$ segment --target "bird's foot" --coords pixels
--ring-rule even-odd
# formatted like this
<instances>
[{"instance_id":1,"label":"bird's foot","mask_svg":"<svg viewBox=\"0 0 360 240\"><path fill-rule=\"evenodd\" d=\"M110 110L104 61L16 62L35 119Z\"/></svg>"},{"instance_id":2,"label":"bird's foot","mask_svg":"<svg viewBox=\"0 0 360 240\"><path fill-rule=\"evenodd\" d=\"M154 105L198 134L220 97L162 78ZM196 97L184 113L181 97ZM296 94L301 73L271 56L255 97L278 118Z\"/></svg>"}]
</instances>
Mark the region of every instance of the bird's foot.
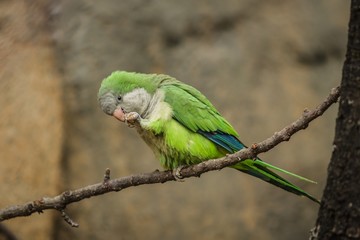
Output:
<instances>
[{"instance_id":1,"label":"bird's foot","mask_svg":"<svg viewBox=\"0 0 360 240\"><path fill-rule=\"evenodd\" d=\"M182 175L181 176L181 171L185 166L183 165L181 166L180 166L172 170L172 173L176 181L180 182L184 182L185 181Z\"/></svg>"},{"instance_id":2,"label":"bird's foot","mask_svg":"<svg viewBox=\"0 0 360 240\"><path fill-rule=\"evenodd\" d=\"M140 114L136 112L128 112L130 113L125 113L124 118L125 118L125 122L128 126L128 127L132 128L135 127L135 123L139 121L141 118Z\"/></svg>"}]
</instances>

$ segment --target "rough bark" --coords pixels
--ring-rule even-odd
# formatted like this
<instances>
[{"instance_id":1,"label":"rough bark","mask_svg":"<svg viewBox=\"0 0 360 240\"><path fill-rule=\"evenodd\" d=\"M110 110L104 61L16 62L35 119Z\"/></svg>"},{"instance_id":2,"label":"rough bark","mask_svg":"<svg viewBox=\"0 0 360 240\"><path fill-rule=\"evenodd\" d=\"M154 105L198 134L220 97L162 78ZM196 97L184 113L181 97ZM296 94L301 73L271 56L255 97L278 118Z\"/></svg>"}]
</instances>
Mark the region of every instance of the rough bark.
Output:
<instances>
[{"instance_id":1,"label":"rough bark","mask_svg":"<svg viewBox=\"0 0 360 240\"><path fill-rule=\"evenodd\" d=\"M343 75L341 85L342 89L338 115L336 123L336 129L333 154L328 169L328 177L316 226L313 232L313 239L360 239L360 142L360 40L360 0L353 0L351 4L351 13L349 25L348 40L346 58L343 69Z\"/></svg>"}]
</instances>

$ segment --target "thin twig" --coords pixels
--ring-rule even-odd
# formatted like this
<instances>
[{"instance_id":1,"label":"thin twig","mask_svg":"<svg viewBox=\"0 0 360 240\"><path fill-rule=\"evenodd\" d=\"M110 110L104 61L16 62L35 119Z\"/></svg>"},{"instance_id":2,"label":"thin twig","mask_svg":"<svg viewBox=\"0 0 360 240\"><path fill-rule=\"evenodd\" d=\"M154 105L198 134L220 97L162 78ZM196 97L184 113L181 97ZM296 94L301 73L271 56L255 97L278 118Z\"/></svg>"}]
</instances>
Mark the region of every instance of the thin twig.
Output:
<instances>
[{"instance_id":1,"label":"thin twig","mask_svg":"<svg viewBox=\"0 0 360 240\"><path fill-rule=\"evenodd\" d=\"M21 216L28 216L36 212L41 212L48 209L64 209L69 204L80 201L84 199L114 191L119 191L129 187L147 184L163 183L169 181L175 181L172 171L155 171L151 173L145 173L128 176L110 180L110 170L106 170L103 182L70 191L66 191L59 195L54 197L44 197L40 200L31 201L21 205L10 206L0 210L0 221ZM335 87L324 101L313 110L305 110L300 118L262 142L254 144L249 148L243 149L240 151L218 159L210 160L194 165L183 167L179 172L183 178L197 177L206 172L215 170L219 170L225 167L233 165L244 159L254 158L257 154L268 151L283 141L288 141L292 135L308 126L311 121L320 116L339 98L340 87Z\"/></svg>"},{"instance_id":2,"label":"thin twig","mask_svg":"<svg viewBox=\"0 0 360 240\"><path fill-rule=\"evenodd\" d=\"M110 179L110 170L111 169L107 168L104 175L103 183L107 183Z\"/></svg>"},{"instance_id":3,"label":"thin twig","mask_svg":"<svg viewBox=\"0 0 360 240\"><path fill-rule=\"evenodd\" d=\"M63 218L65 222L67 222L71 227L75 227L75 228L79 227L79 224L75 222L69 217L64 210L62 210L60 211Z\"/></svg>"}]
</instances>

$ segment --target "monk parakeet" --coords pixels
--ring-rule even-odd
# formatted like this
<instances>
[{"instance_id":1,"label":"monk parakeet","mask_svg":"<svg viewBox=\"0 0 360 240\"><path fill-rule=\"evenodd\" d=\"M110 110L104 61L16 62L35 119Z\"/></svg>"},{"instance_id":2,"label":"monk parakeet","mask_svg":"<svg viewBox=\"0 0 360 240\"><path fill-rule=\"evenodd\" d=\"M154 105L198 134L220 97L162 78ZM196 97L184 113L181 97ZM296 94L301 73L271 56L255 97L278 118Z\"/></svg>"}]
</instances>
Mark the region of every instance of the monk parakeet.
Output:
<instances>
[{"instance_id":1,"label":"monk parakeet","mask_svg":"<svg viewBox=\"0 0 360 240\"><path fill-rule=\"evenodd\" d=\"M98 101L103 111L107 114L134 127L142 138L152 150L164 168L173 170L187 165L196 164L211 159L222 157L229 153L233 153L242 149L246 146L238 139L239 135L230 124L221 115L204 95L195 88L177 80L171 76L159 74L145 74L121 71L116 71L102 81L98 94ZM304 196L318 203L317 199L269 169L275 169L279 171L299 178L303 180L312 181L266 163L260 159L256 158L241 161L230 167L251 175L297 195Z\"/></svg>"}]
</instances>

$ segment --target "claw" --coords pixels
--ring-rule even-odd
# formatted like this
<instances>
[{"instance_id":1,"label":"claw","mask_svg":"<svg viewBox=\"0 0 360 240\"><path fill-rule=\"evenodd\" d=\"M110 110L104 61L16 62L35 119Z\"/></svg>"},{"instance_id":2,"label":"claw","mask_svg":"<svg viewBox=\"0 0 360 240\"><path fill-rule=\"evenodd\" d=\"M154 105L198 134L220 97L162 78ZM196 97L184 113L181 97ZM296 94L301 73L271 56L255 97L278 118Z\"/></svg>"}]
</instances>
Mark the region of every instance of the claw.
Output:
<instances>
[{"instance_id":1,"label":"claw","mask_svg":"<svg viewBox=\"0 0 360 240\"><path fill-rule=\"evenodd\" d=\"M124 122L131 128L135 127L134 125L136 121L139 121L141 119L140 115L136 112L129 112L124 115Z\"/></svg>"},{"instance_id":2,"label":"claw","mask_svg":"<svg viewBox=\"0 0 360 240\"><path fill-rule=\"evenodd\" d=\"M186 166L181 165L183 166L180 166L172 170L172 173L174 177L177 182L183 182L186 180L184 180L182 175L181 174L181 170Z\"/></svg>"},{"instance_id":3,"label":"claw","mask_svg":"<svg viewBox=\"0 0 360 240\"><path fill-rule=\"evenodd\" d=\"M134 128L135 127L134 124L133 125L130 121L129 123L127 116L125 114L125 122L124 120L125 124L128 124L126 125L130 128Z\"/></svg>"}]
</instances>

